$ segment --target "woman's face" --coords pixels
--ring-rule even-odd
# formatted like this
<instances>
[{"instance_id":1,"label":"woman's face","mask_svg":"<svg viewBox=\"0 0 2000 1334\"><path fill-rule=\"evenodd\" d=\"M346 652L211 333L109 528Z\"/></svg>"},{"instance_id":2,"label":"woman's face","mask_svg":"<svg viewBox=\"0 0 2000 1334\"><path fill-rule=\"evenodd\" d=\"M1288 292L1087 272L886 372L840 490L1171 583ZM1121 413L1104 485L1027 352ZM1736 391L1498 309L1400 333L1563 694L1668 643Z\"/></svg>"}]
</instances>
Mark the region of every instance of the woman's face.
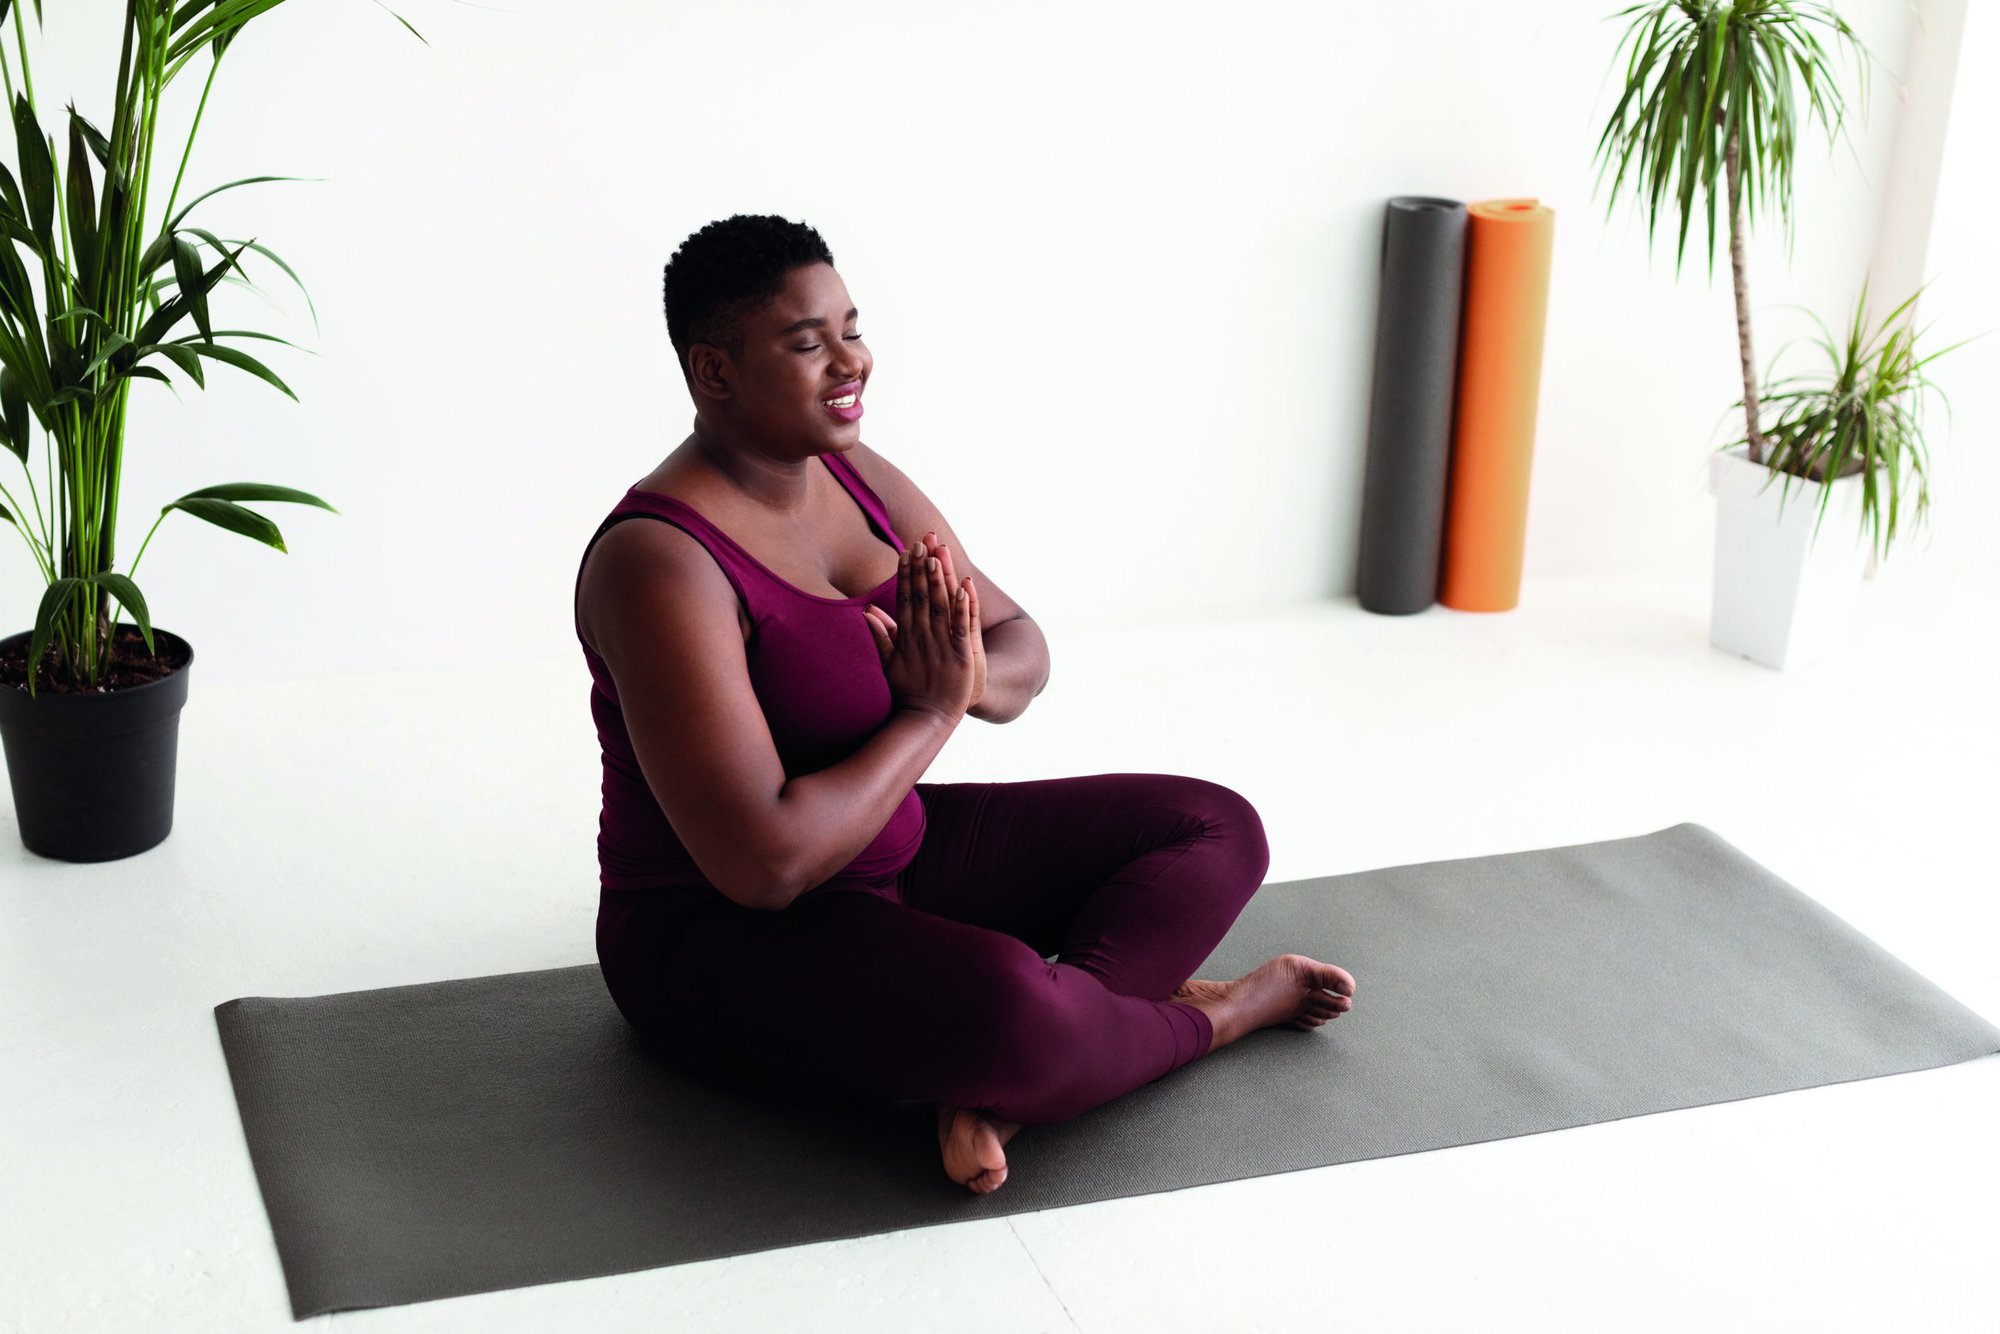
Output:
<instances>
[{"instance_id":1,"label":"woman's face","mask_svg":"<svg viewBox=\"0 0 2000 1334\"><path fill-rule=\"evenodd\" d=\"M745 425L764 439L804 438L818 443L817 453L845 447L860 439L861 393L872 370L872 357L860 336L856 309L842 280L832 266L817 262L791 271L784 289L771 306L745 321L745 348L735 379L738 412ZM852 403L831 409L826 401L852 396Z\"/></svg>"}]
</instances>

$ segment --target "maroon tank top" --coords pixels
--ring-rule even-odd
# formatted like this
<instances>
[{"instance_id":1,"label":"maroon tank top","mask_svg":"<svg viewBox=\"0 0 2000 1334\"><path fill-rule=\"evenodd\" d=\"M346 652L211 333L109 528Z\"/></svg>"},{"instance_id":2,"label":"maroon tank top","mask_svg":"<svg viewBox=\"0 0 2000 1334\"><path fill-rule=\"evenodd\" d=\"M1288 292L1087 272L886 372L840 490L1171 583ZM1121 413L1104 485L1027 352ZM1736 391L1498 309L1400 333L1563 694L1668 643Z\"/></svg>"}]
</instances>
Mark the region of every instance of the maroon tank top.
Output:
<instances>
[{"instance_id":1,"label":"maroon tank top","mask_svg":"<svg viewBox=\"0 0 2000 1334\"><path fill-rule=\"evenodd\" d=\"M583 554L614 524L638 516L672 523L700 541L729 577L753 627L746 651L749 676L788 778L824 769L849 756L887 722L895 707L874 637L861 608L871 600L894 618L897 588L894 575L867 595L835 599L809 593L781 579L685 502L633 486L600 524ZM589 699L602 754L602 799L597 842L601 890L612 892L660 888L713 887L701 872L653 797L632 747L610 671L583 639L580 623L575 627L593 683ZM893 876L912 860L926 829L923 804L913 786L877 835L834 879L874 880ZM902 548L880 500L844 457L831 453L819 456L887 545Z\"/></svg>"}]
</instances>

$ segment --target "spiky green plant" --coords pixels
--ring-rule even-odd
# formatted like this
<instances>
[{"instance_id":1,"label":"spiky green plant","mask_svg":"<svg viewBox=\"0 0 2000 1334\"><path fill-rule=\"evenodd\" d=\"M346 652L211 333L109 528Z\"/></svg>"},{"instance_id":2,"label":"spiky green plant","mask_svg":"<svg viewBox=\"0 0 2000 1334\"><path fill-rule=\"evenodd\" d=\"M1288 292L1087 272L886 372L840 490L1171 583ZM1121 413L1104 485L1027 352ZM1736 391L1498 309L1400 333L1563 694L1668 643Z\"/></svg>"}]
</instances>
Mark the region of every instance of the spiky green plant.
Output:
<instances>
[{"instance_id":1,"label":"spiky green plant","mask_svg":"<svg viewBox=\"0 0 2000 1334\"><path fill-rule=\"evenodd\" d=\"M1663 200L1670 196L1680 215L1675 276L1680 270L1698 189L1705 199L1709 273L1714 267L1718 170L1726 180L1731 258L1749 462L1764 463L1744 242L1760 196L1773 196L1786 225L1786 246L1790 252L1792 169L1797 133L1793 70L1802 79L1809 107L1829 129L1829 148L1841 130L1845 108L1824 49L1806 24L1827 24L1857 52L1865 107L1869 53L1851 28L1826 5L1784 0L1650 0L1617 12L1612 19L1639 13L1618 44L1633 43L1622 96L1598 143L1596 159L1617 162L1611 201L1636 156L1635 191L1643 189L1650 247Z\"/></svg>"},{"instance_id":2,"label":"spiky green plant","mask_svg":"<svg viewBox=\"0 0 2000 1334\"><path fill-rule=\"evenodd\" d=\"M19 177L0 166L0 441L27 471L34 517L0 486L0 514L33 550L48 585L37 610L28 653L29 687L51 642L61 671L83 687L95 687L111 666L111 599L130 612L150 652L155 651L148 607L131 573L116 573L114 548L128 388L139 377L174 383L153 359L170 364L203 387L203 356L250 372L297 400L287 385L256 358L216 340L223 335L288 342L256 331L212 328L207 296L222 280L250 284L239 261L245 249L265 255L305 291L291 267L253 238L236 243L183 221L197 203L236 185L307 178L256 176L210 189L174 213L174 204L207 96L224 53L248 22L284 0L127 0L110 137L68 105L68 163L58 171L54 141L38 123L21 6L0 0L0 73L12 111ZM158 231L148 232L145 217L161 94L183 68L205 50L211 57L208 76ZM266 483L238 482L199 488L165 505L138 552L168 513L179 511L285 551L277 525L241 501L284 501L334 508L306 492ZM45 515L29 464L32 427L46 432L51 513ZM11 16L23 88L16 93L3 37ZM19 245L39 264L45 314L40 312ZM190 315L199 332L174 339L167 336ZM206 268L201 242L221 258Z\"/></svg>"},{"instance_id":3,"label":"spiky green plant","mask_svg":"<svg viewBox=\"0 0 2000 1334\"><path fill-rule=\"evenodd\" d=\"M1837 348L1826 325L1808 310L1823 335L1816 339L1832 369L1828 375L1794 375L1774 382L1765 402L1781 405L1779 418L1764 436L1773 448L1766 488L1783 475L1780 508L1788 502L1794 476L1821 484L1821 501L1813 535L1815 541L1831 498L1831 480L1859 472L1862 477L1862 523L1878 561L1896 536L1902 492L1913 481L1916 487L1914 522L1921 524L1928 510L1927 451L1922 432L1921 415L1925 392L1936 392L1950 414L1949 401L1921 368L1968 339L1918 358L1909 320L1898 321L1923 292L1921 287L1885 318L1864 347L1862 333L1868 286L1864 280L1844 346ZM1747 434L1719 448L1722 453L1747 443ZM1887 482L1886 513L1881 491Z\"/></svg>"}]
</instances>

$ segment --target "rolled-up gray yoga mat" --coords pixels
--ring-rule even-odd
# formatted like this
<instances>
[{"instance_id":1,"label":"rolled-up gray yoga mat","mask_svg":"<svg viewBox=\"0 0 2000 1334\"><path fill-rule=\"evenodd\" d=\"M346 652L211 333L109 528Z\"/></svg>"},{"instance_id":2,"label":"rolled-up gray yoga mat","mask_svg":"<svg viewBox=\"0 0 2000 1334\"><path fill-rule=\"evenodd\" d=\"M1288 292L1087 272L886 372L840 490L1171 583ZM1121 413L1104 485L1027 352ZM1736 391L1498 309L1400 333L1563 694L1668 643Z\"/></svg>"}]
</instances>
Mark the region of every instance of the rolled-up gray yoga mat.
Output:
<instances>
[{"instance_id":1,"label":"rolled-up gray yoga mat","mask_svg":"<svg viewBox=\"0 0 2000 1334\"><path fill-rule=\"evenodd\" d=\"M1442 549L1461 309L1467 215L1463 201L1407 195L1390 199L1385 209L1357 579L1358 599L1362 608L1387 615L1424 611L1437 600Z\"/></svg>"},{"instance_id":2,"label":"rolled-up gray yoga mat","mask_svg":"<svg viewBox=\"0 0 2000 1334\"><path fill-rule=\"evenodd\" d=\"M1949 1064L2000 1051L2000 1031L1708 829L1686 823L1639 837L1265 884L1197 975L1230 979L1283 951L1347 966L1358 978L1354 1009L1313 1031L1266 1028L1063 1124L1025 1126L1008 1145L1009 1180L978 1197L943 1176L929 1105L800 1106L714 1087L666 1065L635 1039L591 964L304 998L241 997L215 1007L221 1042L296 1318L609 1274L839 1238L1016 1213L1475 1142Z\"/></svg>"}]
</instances>

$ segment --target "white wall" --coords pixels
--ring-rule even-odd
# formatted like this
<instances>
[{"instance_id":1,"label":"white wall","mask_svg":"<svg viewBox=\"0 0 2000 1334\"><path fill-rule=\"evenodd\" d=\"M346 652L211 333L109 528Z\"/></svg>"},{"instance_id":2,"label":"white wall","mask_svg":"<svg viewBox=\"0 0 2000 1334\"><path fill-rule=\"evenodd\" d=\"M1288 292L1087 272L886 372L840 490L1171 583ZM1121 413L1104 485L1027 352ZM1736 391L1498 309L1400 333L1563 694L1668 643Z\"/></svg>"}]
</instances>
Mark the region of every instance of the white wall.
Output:
<instances>
[{"instance_id":1,"label":"white wall","mask_svg":"<svg viewBox=\"0 0 2000 1334\"><path fill-rule=\"evenodd\" d=\"M1930 527L1910 546L1910 570L1955 575L1973 569L2000 569L2000 369L2000 266L1994 259L1994 214L2000 203L1993 166L2000 157L2000 93L1994 82L2000 67L2000 12L1985 0L1924 0L1919 69L1941 85L1947 77L1939 67L1955 55L1957 69L1947 88L1951 114L1936 152L1934 207L1908 211L1925 229L1912 235L1884 235L1884 249L1896 247L1902 263L1880 258L1876 269L1895 268L1899 296L1878 311L1879 317L1915 290L1918 280L1933 284L1917 304L1918 356L1944 352L1924 370L1939 385L1945 399L1928 398L1924 410L1925 438L1930 450ZM1922 278L1907 275L1913 259Z\"/></svg>"},{"instance_id":2,"label":"white wall","mask_svg":"<svg viewBox=\"0 0 2000 1334\"><path fill-rule=\"evenodd\" d=\"M270 300L225 288L219 325L262 329L314 350L254 343L303 401L221 366L207 389L134 386L120 520L121 569L168 499L221 480L275 481L324 495L342 514L272 504L288 556L178 514L161 526L136 573L159 623L193 639L205 679L276 678L574 652L570 596L582 544L619 494L686 434L693 417L660 310L661 266L686 234L729 212L780 212L821 229L858 304L876 362L864 437L924 485L990 576L1039 618L1140 617L1352 594L1383 203L1391 195L1538 196L1556 209L1557 231L1523 598L1539 579L1592 570L1705 571L1713 527L1703 461L1741 420L1725 237L1709 279L1695 237L1677 282L1667 232L1649 259L1639 213L1592 191L1591 155L1623 78L1614 3L1199 4L705 4L591 0L501 8L388 0L430 39L421 45L381 5L292 2L253 21L222 63L179 197L258 173L329 178L241 187L203 202L189 220L270 245L301 273L320 317L268 261L250 265ZM1881 75L1837 150L1815 125L1798 147L1795 248L1768 222L1750 257L1759 362L1812 326L1791 302L1842 322L1873 254L1896 118L1895 81ZM31 48L43 124L59 130L65 100L108 127L121 5L54 6ZM1953 284L1992 283L1983 200L1968 200L1971 146L1955 122L1933 264ZM1909 41L1907 5L1877 0L1840 6L1891 73ZM194 65L175 84L155 161L157 219L204 76ZM26 628L42 583L24 544L0 559L0 622Z\"/></svg>"}]
</instances>

